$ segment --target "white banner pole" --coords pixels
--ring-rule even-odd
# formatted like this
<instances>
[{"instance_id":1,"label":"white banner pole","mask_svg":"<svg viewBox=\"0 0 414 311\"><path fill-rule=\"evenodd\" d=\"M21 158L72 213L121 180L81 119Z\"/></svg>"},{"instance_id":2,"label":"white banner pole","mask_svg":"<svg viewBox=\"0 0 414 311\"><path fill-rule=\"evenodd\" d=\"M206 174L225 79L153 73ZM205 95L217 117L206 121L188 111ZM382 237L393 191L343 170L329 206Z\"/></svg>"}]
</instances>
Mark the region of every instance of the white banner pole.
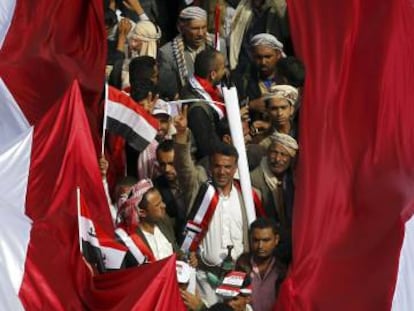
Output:
<instances>
[{"instance_id":1,"label":"white banner pole","mask_svg":"<svg viewBox=\"0 0 414 311\"><path fill-rule=\"evenodd\" d=\"M251 224L256 218L255 206L252 193L252 189L247 157L242 127L239 103L238 98L237 91L235 87L228 88L224 86L222 88L231 135L233 143L239 154L238 169L243 197L249 224Z\"/></svg>"}]
</instances>

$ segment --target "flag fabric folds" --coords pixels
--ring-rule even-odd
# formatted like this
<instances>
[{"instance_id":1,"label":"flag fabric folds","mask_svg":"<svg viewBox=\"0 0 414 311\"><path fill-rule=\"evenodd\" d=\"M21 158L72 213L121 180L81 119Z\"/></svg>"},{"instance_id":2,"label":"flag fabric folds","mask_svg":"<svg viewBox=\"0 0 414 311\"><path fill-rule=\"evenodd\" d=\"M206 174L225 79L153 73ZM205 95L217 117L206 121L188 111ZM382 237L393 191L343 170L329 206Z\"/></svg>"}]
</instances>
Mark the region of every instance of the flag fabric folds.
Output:
<instances>
[{"instance_id":1,"label":"flag fabric folds","mask_svg":"<svg viewBox=\"0 0 414 311\"><path fill-rule=\"evenodd\" d=\"M97 143L92 140L91 125L97 121L98 100L103 87L106 52L103 43L105 39L102 0L45 1L13 0L3 0L0 5L0 147L0 275L2 282L0 289L0 307L9 310L151 310L155 305L158 310L183 310L176 281L174 257L148 267L131 268L126 271L118 271L99 276L92 276L80 253L77 209L76 186L81 188L93 222L100 225L107 233L113 229L97 161Z\"/></svg>"},{"instance_id":2,"label":"flag fabric folds","mask_svg":"<svg viewBox=\"0 0 414 311\"><path fill-rule=\"evenodd\" d=\"M93 221L91 214L79 187L77 191L78 218L79 240L82 254L84 255L88 262L96 266L99 272L105 272L110 269L122 269L122 264L129 249L114 238L115 237L112 230L111 234L107 233L99 224Z\"/></svg>"},{"instance_id":3,"label":"flag fabric folds","mask_svg":"<svg viewBox=\"0 0 414 311\"><path fill-rule=\"evenodd\" d=\"M106 106L107 126L107 130L115 134L121 135L128 143L138 151L142 151L154 140L157 133L158 125L158 121L146 111L124 92L118 90L113 87L109 86L107 108Z\"/></svg>"},{"instance_id":4,"label":"flag fabric folds","mask_svg":"<svg viewBox=\"0 0 414 311\"><path fill-rule=\"evenodd\" d=\"M300 115L299 140L301 148L298 165L293 230L293 263L287 279L282 286L276 310L316 310L357 311L414 310L413 285L396 287L397 278L407 285L413 278L414 258L404 258L405 265L400 266L400 255L413 255L413 242L408 223L413 220L414 205L414 89L411 84L414 79L414 41L407 38L414 38L414 2L409 0L382 1L364 0L338 1L320 0L312 1L288 1L291 28L296 52L304 62L306 70L306 81ZM403 241L411 244L411 253L402 251ZM405 298L405 303L396 302Z\"/></svg>"}]
</instances>

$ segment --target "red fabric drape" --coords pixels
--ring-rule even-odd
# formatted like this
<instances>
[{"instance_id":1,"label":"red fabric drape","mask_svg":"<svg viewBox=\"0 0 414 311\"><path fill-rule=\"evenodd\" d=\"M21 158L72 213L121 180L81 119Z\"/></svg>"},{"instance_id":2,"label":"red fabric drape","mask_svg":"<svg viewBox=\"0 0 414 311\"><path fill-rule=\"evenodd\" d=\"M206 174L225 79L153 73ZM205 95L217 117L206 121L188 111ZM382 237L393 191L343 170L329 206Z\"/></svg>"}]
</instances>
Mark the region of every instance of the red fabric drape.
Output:
<instances>
[{"instance_id":1,"label":"red fabric drape","mask_svg":"<svg viewBox=\"0 0 414 311\"><path fill-rule=\"evenodd\" d=\"M92 279L82 259L79 249L76 200L76 187L79 186L88 205L91 219L107 232L114 232L106 200L89 129L78 86L76 82L62 100L61 105L54 105L35 127L29 179L26 202L26 212L33 222L25 266L25 272L19 295L27 310L149 310L156 306L160 310L170 311L170 304L175 306L175 310L183 310L183 308L176 281L174 260L147 269L135 268L124 272L114 273ZM160 297L164 299L157 303L154 297Z\"/></svg>"},{"instance_id":2,"label":"red fabric drape","mask_svg":"<svg viewBox=\"0 0 414 311\"><path fill-rule=\"evenodd\" d=\"M290 273L280 292L277 310L308 310L345 311L390 310L404 230L404 222L412 216L414 211L414 36L414 2L410 0L381 1L367 0L334 1L326 0L289 0L288 5L291 28L296 52L305 64L307 76L304 91L304 101L300 114L300 157L298 167L293 229L293 262Z\"/></svg>"},{"instance_id":3,"label":"red fabric drape","mask_svg":"<svg viewBox=\"0 0 414 311\"><path fill-rule=\"evenodd\" d=\"M111 232L113 228L97 163L97 154L87 117L91 125L95 125L98 113L97 104L103 86L106 52L103 16L103 2L99 0L53 0L17 0L13 18L0 52L0 77L4 82L29 122L34 128L25 210L32 223L22 282L17 289L20 300L26 310L139 310L172 310L183 310L176 281L174 258L146 267L112 273L93 279L80 254L77 222L76 187L80 187L91 212L91 218L107 232ZM92 131L96 134L98 129L93 127Z\"/></svg>"}]
</instances>

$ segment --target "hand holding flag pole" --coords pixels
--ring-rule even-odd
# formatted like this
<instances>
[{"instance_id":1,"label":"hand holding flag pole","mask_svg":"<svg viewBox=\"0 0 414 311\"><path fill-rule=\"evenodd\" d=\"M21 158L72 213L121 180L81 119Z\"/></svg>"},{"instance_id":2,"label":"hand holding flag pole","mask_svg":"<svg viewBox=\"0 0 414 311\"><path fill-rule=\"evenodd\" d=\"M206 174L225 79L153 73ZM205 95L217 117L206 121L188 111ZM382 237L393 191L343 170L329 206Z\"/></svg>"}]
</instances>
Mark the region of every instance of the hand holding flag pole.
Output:
<instances>
[{"instance_id":1,"label":"hand holding flag pole","mask_svg":"<svg viewBox=\"0 0 414 311\"><path fill-rule=\"evenodd\" d=\"M243 198L245 204L248 221L250 225L256 218L256 214L254 201L252 193L252 188L249 171L246 150L242 128L240 110L238 97L236 87L232 86L230 87L222 86L223 95L226 106L227 115L232 139L233 143L239 154L238 167Z\"/></svg>"}]
</instances>

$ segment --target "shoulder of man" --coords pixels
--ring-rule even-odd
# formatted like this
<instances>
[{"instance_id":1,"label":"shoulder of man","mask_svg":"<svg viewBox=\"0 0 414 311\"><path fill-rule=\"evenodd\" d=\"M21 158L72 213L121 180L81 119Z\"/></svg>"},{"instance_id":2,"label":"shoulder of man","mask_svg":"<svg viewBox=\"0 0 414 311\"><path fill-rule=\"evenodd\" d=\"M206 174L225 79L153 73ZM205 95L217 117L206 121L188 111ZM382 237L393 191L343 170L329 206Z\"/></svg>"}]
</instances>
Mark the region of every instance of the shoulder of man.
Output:
<instances>
[{"instance_id":1,"label":"shoulder of man","mask_svg":"<svg viewBox=\"0 0 414 311\"><path fill-rule=\"evenodd\" d=\"M259 166L254 169L254 170L250 172L250 175L253 183L253 179L255 181L259 180L263 178L263 171L261 167L260 168L260 164Z\"/></svg>"},{"instance_id":2,"label":"shoulder of man","mask_svg":"<svg viewBox=\"0 0 414 311\"><path fill-rule=\"evenodd\" d=\"M174 243L176 242L174 233L173 224L171 219L169 216L165 216L163 219L157 222L157 225L162 234L166 237L169 242L173 244Z\"/></svg>"}]
</instances>

